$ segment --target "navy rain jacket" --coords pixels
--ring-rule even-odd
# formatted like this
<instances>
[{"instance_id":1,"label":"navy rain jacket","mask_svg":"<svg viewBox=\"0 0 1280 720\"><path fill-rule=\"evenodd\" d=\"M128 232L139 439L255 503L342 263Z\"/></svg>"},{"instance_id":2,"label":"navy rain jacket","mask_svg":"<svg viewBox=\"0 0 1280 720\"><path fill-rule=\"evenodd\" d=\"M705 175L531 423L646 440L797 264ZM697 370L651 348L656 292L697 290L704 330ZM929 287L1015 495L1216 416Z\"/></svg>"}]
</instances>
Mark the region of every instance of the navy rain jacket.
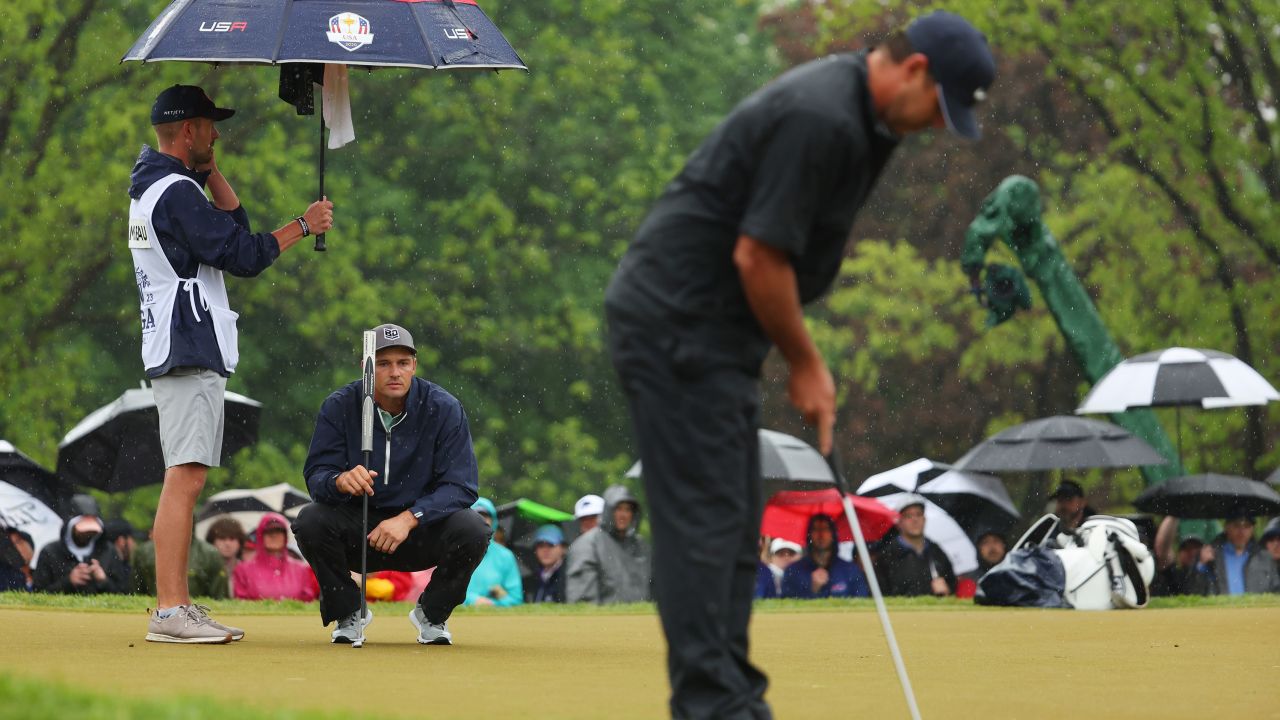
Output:
<instances>
[{"instance_id":1,"label":"navy rain jacket","mask_svg":"<svg viewBox=\"0 0 1280 720\"><path fill-rule=\"evenodd\" d=\"M375 417L371 469L380 474L374 479L375 493L368 500L372 508L411 510L421 525L431 525L460 510L469 509L478 498L478 470L466 417L460 402L440 386L414 376L407 398L404 416L388 434L379 418ZM364 462L361 446L361 380L357 380L333 392L322 405L304 468L305 480L313 500L330 505L357 500L336 490L336 476Z\"/></svg>"},{"instance_id":2,"label":"navy rain jacket","mask_svg":"<svg viewBox=\"0 0 1280 720\"><path fill-rule=\"evenodd\" d=\"M195 277L200 263L240 277L255 277L272 264L280 253L279 244L271 233L252 234L247 214L242 205L231 211L220 210L202 193L190 184L179 182L167 189L156 204L151 219L161 247L177 275L182 278ZM206 368L227 376L209 312L202 309L194 311L181 291L172 317L170 356L161 366L146 369L147 378L160 377L176 367L187 366ZM192 178L203 188L210 173L189 170L177 159L144 145L131 174L130 198L137 199L155 182L173 173Z\"/></svg>"}]
</instances>

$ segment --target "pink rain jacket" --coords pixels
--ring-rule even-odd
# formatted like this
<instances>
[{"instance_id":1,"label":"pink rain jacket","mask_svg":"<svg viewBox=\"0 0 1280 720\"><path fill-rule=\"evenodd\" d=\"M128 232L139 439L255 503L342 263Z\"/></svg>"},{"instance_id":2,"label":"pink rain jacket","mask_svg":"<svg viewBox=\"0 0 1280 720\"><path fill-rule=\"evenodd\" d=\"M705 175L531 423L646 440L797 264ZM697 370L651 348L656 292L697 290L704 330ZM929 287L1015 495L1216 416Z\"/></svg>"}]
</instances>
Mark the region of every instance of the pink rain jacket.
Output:
<instances>
[{"instance_id":1,"label":"pink rain jacket","mask_svg":"<svg viewBox=\"0 0 1280 720\"><path fill-rule=\"evenodd\" d=\"M318 582L308 564L289 555L287 550L276 557L263 550L262 540L264 528L273 519L288 526L287 520L277 513L267 513L261 518L257 528L258 550L250 560L240 562L235 568L233 574L234 595L239 599L292 599L307 602L317 599L319 594Z\"/></svg>"}]
</instances>

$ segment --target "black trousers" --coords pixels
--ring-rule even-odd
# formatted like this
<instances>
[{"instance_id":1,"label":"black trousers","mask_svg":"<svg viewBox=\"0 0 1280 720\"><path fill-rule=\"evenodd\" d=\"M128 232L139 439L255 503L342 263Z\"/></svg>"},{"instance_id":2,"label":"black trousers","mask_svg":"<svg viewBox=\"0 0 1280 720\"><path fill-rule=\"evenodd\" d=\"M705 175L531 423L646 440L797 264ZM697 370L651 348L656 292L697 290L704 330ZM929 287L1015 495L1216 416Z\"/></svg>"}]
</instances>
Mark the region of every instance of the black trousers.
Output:
<instances>
[{"instance_id":1,"label":"black trousers","mask_svg":"<svg viewBox=\"0 0 1280 720\"><path fill-rule=\"evenodd\" d=\"M471 575L484 556L492 530L478 513L465 508L434 524L415 528L392 555L370 548L367 552L367 568L370 573L381 570L418 571L436 567L429 584L417 601L429 622L440 623L447 620L453 609L463 602ZM350 615L360 608L360 589L349 573L360 571L361 545L368 542L361 534L361 504L358 499L341 505L310 503L300 511L293 527L299 548L316 575L320 589L320 607L323 625ZM368 527L370 531L384 520L399 514L403 509L369 509Z\"/></svg>"},{"instance_id":2,"label":"black trousers","mask_svg":"<svg viewBox=\"0 0 1280 720\"><path fill-rule=\"evenodd\" d=\"M758 378L749 368L722 363L695 348L684 347L662 329L639 324L609 312L609 349L627 398L640 454L653 543L653 589L668 645L668 669L671 688L670 711L674 718L771 718L771 712L764 699L768 678L748 660L748 626L757 567L758 534L763 506L758 450L759 399Z\"/></svg>"}]
</instances>

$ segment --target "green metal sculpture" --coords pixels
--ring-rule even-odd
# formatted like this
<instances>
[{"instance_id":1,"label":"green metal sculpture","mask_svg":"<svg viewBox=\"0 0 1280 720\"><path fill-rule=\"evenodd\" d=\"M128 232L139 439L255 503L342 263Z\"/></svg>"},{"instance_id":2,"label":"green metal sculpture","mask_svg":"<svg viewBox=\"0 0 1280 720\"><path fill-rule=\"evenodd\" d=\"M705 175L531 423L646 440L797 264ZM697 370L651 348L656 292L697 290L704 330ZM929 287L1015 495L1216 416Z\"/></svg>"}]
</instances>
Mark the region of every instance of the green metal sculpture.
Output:
<instances>
[{"instance_id":1,"label":"green metal sculpture","mask_svg":"<svg viewBox=\"0 0 1280 720\"><path fill-rule=\"evenodd\" d=\"M1027 177L1016 175L1007 178L985 199L980 212L967 229L961 259L963 269L969 274L972 292L990 309L987 324L989 328L1012 317L1017 310L1031 307L1025 283L1016 269L1001 265L986 266L986 284L982 283L985 256L994 241L1001 240L1013 250L1026 274L1035 281L1069 349L1079 362L1090 382L1094 384L1123 359L1084 288L1063 255L1057 242L1041 218L1041 199L1038 186ZM1146 484L1150 485L1180 474L1173 446L1152 412L1144 409L1110 415L1112 421L1145 440L1171 462L1167 465L1141 467Z\"/></svg>"}]
</instances>

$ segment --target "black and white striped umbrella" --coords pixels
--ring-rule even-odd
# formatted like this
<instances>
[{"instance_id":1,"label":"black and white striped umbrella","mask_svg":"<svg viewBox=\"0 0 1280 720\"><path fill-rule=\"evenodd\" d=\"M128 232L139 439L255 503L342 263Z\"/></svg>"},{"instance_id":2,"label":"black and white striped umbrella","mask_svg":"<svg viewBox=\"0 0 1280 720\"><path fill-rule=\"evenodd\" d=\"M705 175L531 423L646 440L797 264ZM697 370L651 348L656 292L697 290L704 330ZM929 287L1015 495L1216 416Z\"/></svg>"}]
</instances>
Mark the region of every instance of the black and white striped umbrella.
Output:
<instances>
[{"instance_id":1,"label":"black and white striped umbrella","mask_svg":"<svg viewBox=\"0 0 1280 720\"><path fill-rule=\"evenodd\" d=\"M1123 361L1097 382L1077 410L1077 414L1119 413L1137 407L1197 405L1206 409L1264 404L1280 399L1280 393L1254 369L1230 354L1212 350L1173 347L1136 356Z\"/></svg>"}]
</instances>

